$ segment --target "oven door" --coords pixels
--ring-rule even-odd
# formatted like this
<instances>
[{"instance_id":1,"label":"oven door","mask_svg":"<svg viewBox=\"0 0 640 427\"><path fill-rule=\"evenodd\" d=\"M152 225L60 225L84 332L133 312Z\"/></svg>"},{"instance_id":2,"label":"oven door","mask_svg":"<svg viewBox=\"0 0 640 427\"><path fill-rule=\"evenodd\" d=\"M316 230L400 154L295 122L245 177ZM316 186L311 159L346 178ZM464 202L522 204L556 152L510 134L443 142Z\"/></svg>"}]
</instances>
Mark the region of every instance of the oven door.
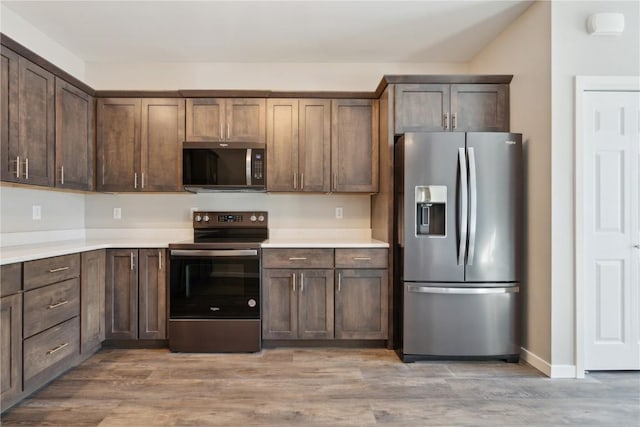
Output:
<instances>
[{"instance_id":1,"label":"oven door","mask_svg":"<svg viewBox=\"0 0 640 427\"><path fill-rule=\"evenodd\" d=\"M188 249L184 250L170 250L170 319L260 319L260 262L259 249L228 249L206 250Z\"/></svg>"}]
</instances>

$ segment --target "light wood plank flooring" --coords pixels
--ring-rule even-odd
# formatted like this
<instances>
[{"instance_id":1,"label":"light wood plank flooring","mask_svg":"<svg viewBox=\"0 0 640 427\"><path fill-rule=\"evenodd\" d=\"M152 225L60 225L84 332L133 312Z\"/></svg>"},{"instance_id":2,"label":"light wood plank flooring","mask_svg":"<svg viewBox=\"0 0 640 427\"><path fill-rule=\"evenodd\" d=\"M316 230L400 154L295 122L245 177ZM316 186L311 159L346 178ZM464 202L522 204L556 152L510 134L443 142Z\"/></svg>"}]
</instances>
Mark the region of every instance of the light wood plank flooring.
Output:
<instances>
[{"instance_id":1,"label":"light wood plank flooring","mask_svg":"<svg viewBox=\"0 0 640 427\"><path fill-rule=\"evenodd\" d=\"M147 426L373 426L442 426L447 425L536 426L567 425L640 426L640 373L593 373L583 380L548 379L528 365L499 362L421 362L413 364L402 364L392 351L381 349L315 349L274 349L255 354L176 354L164 349L144 350L104 349L78 367L70 371L2 416L2 426L26 425Z\"/></svg>"}]
</instances>

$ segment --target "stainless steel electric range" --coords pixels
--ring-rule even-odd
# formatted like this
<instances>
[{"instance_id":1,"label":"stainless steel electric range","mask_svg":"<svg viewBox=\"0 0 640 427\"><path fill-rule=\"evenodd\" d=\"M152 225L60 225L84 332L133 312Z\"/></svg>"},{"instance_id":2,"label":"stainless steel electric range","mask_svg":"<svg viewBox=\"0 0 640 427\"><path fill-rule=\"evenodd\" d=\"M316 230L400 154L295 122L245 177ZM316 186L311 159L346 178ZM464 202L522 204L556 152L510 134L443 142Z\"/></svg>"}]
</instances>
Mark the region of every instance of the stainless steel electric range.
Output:
<instances>
[{"instance_id":1,"label":"stainless steel electric range","mask_svg":"<svg viewBox=\"0 0 640 427\"><path fill-rule=\"evenodd\" d=\"M209 212L197 211L193 213L194 242L170 244L169 299L169 346L172 351L181 352L256 352L261 350L260 244L268 238L268 213L259 211L237 212Z\"/></svg>"}]
</instances>

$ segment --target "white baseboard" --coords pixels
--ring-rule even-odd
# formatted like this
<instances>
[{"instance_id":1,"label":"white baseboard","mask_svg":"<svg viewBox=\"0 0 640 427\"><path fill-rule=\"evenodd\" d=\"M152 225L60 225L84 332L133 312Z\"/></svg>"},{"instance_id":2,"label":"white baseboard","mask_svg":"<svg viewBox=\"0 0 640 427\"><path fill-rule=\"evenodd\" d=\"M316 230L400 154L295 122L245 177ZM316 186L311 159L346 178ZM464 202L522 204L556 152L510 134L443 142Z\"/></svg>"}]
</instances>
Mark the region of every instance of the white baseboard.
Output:
<instances>
[{"instance_id":1,"label":"white baseboard","mask_svg":"<svg viewBox=\"0 0 640 427\"><path fill-rule=\"evenodd\" d=\"M523 360L544 374L551 378L576 378L576 365L552 365L537 355L524 348L521 348L521 356Z\"/></svg>"}]
</instances>

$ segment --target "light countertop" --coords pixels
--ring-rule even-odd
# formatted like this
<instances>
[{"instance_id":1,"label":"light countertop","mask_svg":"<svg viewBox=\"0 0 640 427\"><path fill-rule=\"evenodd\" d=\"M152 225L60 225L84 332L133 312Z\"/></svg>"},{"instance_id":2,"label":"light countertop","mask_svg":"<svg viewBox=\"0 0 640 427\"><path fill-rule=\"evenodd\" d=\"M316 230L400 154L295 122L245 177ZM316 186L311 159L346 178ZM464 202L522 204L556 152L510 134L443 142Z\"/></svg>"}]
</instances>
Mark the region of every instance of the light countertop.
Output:
<instances>
[{"instance_id":1,"label":"light countertop","mask_svg":"<svg viewBox=\"0 0 640 427\"><path fill-rule=\"evenodd\" d=\"M333 237L325 238L321 237L313 238L302 237L300 238L271 238L262 243L262 248L388 248L390 244L375 239L367 238Z\"/></svg>"}]
</instances>

